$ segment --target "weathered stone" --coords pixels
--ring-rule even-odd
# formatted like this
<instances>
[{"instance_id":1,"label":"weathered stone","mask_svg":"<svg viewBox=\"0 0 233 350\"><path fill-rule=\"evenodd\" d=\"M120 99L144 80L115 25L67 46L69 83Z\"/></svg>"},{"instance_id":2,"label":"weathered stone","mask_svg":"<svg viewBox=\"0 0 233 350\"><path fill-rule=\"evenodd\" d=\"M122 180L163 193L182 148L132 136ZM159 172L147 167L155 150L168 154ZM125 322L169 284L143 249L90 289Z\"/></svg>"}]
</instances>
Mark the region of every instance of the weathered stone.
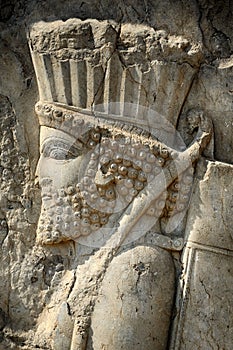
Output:
<instances>
[{"instance_id":1,"label":"weathered stone","mask_svg":"<svg viewBox=\"0 0 233 350\"><path fill-rule=\"evenodd\" d=\"M186 241L201 244L208 246L229 250L233 250L233 243L232 239L233 235L232 209L233 197L232 189L233 183L233 166L225 163L215 162L205 162L203 161L198 170L196 184L195 183L192 199L194 205L190 207L186 229Z\"/></svg>"},{"instance_id":2,"label":"weathered stone","mask_svg":"<svg viewBox=\"0 0 233 350\"><path fill-rule=\"evenodd\" d=\"M163 349L167 347L174 288L174 274L171 254L160 248L180 251L182 238L178 236L160 240L159 248L136 247L115 257L122 245L135 242L154 226L158 220L163 220L163 233L167 236L174 231L184 216L192 184L193 165L211 140L212 122L200 111L196 111L189 126L191 146L186 149L185 144L174 129L182 102L190 86L194 70L182 69L183 61L191 59L193 64L198 65L200 57L198 50L187 51L190 46L189 41L181 37L170 36L165 32L157 32L147 26L134 26L135 31L128 25L122 25L117 43L116 36L105 35L109 30L115 34L117 25L99 21L82 21L73 19L65 22L40 23L33 26L29 32L31 52L37 77L40 97L35 109L41 126L40 138L41 154L37 168L37 174L42 192L42 205L37 232L37 243L44 245L54 245L74 239L76 247L81 243L98 249L82 267L78 260L74 265L77 277L70 294L56 293L58 300L65 300L62 307L52 301L44 309L45 314L54 306L52 328L45 330L39 319L37 334L39 345L44 334L49 332L47 344L55 348L80 349L92 348ZM134 289L139 287L138 271L131 277L131 256L135 266L148 265L149 276L140 277L144 280L140 296L135 294ZM117 276L123 269L129 272L127 283L120 288ZM113 96L112 84L115 80L115 73L121 63L118 88ZM158 113L145 107L156 94L159 103L155 108ZM121 300L111 301L108 295L120 294L126 299L124 307ZM161 292L160 282L153 279L155 274L166 278ZM134 323L128 324L137 308L138 313ZM187 78L188 86L182 83L181 76ZM174 95L178 84L180 88L179 95ZM113 316L113 329L108 330L108 324L112 322ZM146 99L141 106L143 89ZM83 87L81 101L78 87ZM142 295L145 304L148 295L149 303L142 305ZM180 62L173 63L177 54ZM148 80L142 78L145 70ZM141 322L146 326L141 332ZM115 280L108 286L114 274ZM151 243L156 247L158 240ZM69 315L65 306L69 305ZM85 77L86 86L81 78ZM104 37L100 41L100 32ZM84 64L80 67L80 58ZM114 51L115 57L111 60Z\"/></svg>"},{"instance_id":3,"label":"weathered stone","mask_svg":"<svg viewBox=\"0 0 233 350\"><path fill-rule=\"evenodd\" d=\"M170 318L173 299L174 271L172 259L169 253L157 248L139 246L123 253L115 258L107 270L95 307L91 324L91 332L93 335L87 345L87 349L97 348L98 349L105 348L110 350L125 349L151 350L154 349L166 349ZM161 284L163 291L162 296L160 293ZM160 330L159 335L156 329Z\"/></svg>"},{"instance_id":4,"label":"weathered stone","mask_svg":"<svg viewBox=\"0 0 233 350\"><path fill-rule=\"evenodd\" d=\"M232 164L233 160L232 153L232 145L233 141L232 136L232 92L231 88L233 79L232 58L226 61L220 60L213 65L204 65L200 70L198 79L194 83L186 102L184 108L186 110L197 106L202 109L205 110L208 115L211 115L215 131L215 159Z\"/></svg>"},{"instance_id":5,"label":"weathered stone","mask_svg":"<svg viewBox=\"0 0 233 350\"><path fill-rule=\"evenodd\" d=\"M174 326L172 349L193 349L213 348L230 349L232 340L232 308L233 276L232 271L233 251L231 214L232 210L232 177L233 169L232 165L216 162L203 161L199 165L192 199L193 203L189 211L186 229L186 246L183 256L184 269L177 298L177 308L178 312Z\"/></svg>"},{"instance_id":6,"label":"weathered stone","mask_svg":"<svg viewBox=\"0 0 233 350\"><path fill-rule=\"evenodd\" d=\"M232 137L232 100L231 96L233 33L229 14L233 11L232 2L207 1L123 1L45 1L26 0L22 1L4 1L0 6L0 143L0 349L55 349L59 350L112 349L231 349L232 270L232 180ZM44 178L49 170L56 189ZM93 206L86 206L89 190L92 194ZM50 195L56 197L56 205L49 206ZM193 172L201 153L204 158ZM98 169L91 168L98 158ZM176 304L171 304L176 293ZM32 53L36 75L31 60ZM82 226L77 229L81 217Z\"/></svg>"}]
</instances>

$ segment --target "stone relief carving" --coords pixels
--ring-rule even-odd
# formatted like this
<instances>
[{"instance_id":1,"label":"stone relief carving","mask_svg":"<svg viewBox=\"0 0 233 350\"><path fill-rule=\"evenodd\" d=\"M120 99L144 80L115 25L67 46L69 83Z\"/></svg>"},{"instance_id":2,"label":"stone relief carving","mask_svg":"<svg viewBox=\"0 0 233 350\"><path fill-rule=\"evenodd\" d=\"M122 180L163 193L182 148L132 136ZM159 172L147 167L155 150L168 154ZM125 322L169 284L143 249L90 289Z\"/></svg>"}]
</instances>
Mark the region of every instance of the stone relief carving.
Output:
<instances>
[{"instance_id":1,"label":"stone relief carving","mask_svg":"<svg viewBox=\"0 0 233 350\"><path fill-rule=\"evenodd\" d=\"M165 349L167 345L175 290L175 271L172 251L179 252L183 247L184 222L192 187L194 168L201 154L211 140L212 126L210 119L200 110L191 110L186 120L188 132L184 141L175 129L184 99L190 87L201 57L198 46L181 37L170 36L164 31L158 31L146 26L120 26L113 22L69 20L67 22L37 23L31 29L29 35L30 48L37 78L40 100L36 106L36 112L41 126L40 135L41 154L37 168L42 198L42 205L37 231L37 243L44 245L62 244L67 241L74 241L76 249L92 248L87 261L81 263L77 260L73 266L74 276L67 269L59 286L69 286L56 290L38 321L37 342L55 349L118 349ZM56 299L64 300L63 304L56 304ZM122 273L126 274L119 286ZM49 313L52 321L46 322ZM132 321L135 314L140 316ZM144 327L140 327L143 319Z\"/></svg>"},{"instance_id":2,"label":"stone relief carving","mask_svg":"<svg viewBox=\"0 0 233 350\"><path fill-rule=\"evenodd\" d=\"M67 278L73 287L63 295L63 304L56 306L53 315L55 323L51 327L38 323L38 334L50 337L50 346L55 349L166 349L174 295L175 271L171 251L180 251L183 247L184 218L189 203L195 165L211 139L212 127L210 119L200 110L190 110L187 119L187 138L188 148L175 128L184 98L192 82L200 56L199 48L181 37L170 36L164 31L157 31L145 26L120 26L113 22L69 20L67 22L37 23L30 29L29 38L32 57L37 77L40 99L36 106L36 112L41 126L40 137L41 156L37 168L42 198L42 205L37 232L37 244L52 245L73 240L76 247L82 245L92 248L92 252L84 265L76 262L75 279L70 278L67 270L62 285ZM45 319L51 305L61 299L58 289L44 312ZM127 281L119 285L119 278L124 271ZM133 266L133 275L126 271L129 264ZM138 318L131 320L136 311ZM145 329L139 326L142 321L145 325ZM119 306L119 292L121 301Z\"/></svg>"},{"instance_id":3,"label":"stone relief carving","mask_svg":"<svg viewBox=\"0 0 233 350\"><path fill-rule=\"evenodd\" d=\"M179 152L168 147L156 139L151 133L138 127L121 123L97 120L93 117L60 107L55 107L50 104L38 103L36 109L42 123L41 136L41 156L38 167L38 173L41 181L42 193L42 211L38 229L38 240L42 243L49 244L58 243L63 240L76 239L81 236L86 236L94 232L99 239L103 234L107 235L107 230L100 229L107 224L112 214L129 215L131 229L142 216L146 215L145 225L151 221L148 215L154 217L154 223L159 217L170 218L185 210L188 204L193 171L192 165L198 158L210 139L211 131L211 124L202 114L196 113L195 127L200 123L196 141L185 152ZM125 237L128 224L124 220L123 229ZM183 189L178 194L180 186ZM109 235L113 234L109 228ZM93 245L95 239L91 237ZM97 245L105 243L100 241Z\"/></svg>"},{"instance_id":4,"label":"stone relief carving","mask_svg":"<svg viewBox=\"0 0 233 350\"><path fill-rule=\"evenodd\" d=\"M169 37L165 32L139 26L136 33L130 35L132 27L120 28L114 23L91 21L70 20L65 23L58 22L45 26L37 24L31 32L32 55L37 73L41 101L57 102L57 106L40 102L36 109L41 125L61 130L79 139L76 146L72 140L62 144L62 134L57 142L58 154L54 158L58 160L77 158L78 154L92 150L95 153L88 155L92 161L88 166L97 172L97 157L101 168L98 172L99 184L91 178L85 186L86 177L77 187L80 194L75 193L77 189L68 189L77 197L85 197L81 194L92 184L92 207L99 206L100 196L105 209L111 204L118 212L121 205L116 198L113 187L114 182L118 193L127 197L125 207L143 189L147 181L159 174L162 167L179 157L168 143L177 136L169 123L159 119L159 114L155 115L145 106L150 106L151 97L165 107L165 97L169 98L167 110L179 108L179 103L175 103L177 96L171 97L165 93L163 98L159 96L162 86L166 89L164 77L170 74L175 76L173 86L174 91L180 84L184 95L188 87L181 79L184 74L189 83L194 69L186 63L187 57L193 65L197 64L200 55L197 48L189 46L188 41L182 38ZM208 142L207 135L203 135L203 140L197 140L201 145L196 144L186 155L188 169L189 161L194 162ZM203 116L194 116L195 122L193 130L200 124L202 132L210 133L211 128ZM59 103L84 108L79 114L73 110L63 110ZM166 215L175 213L170 202L176 202L174 194L172 201L167 198ZM158 141L156 134L161 133L164 128L171 129L165 131L163 136L168 145ZM179 55L179 60L185 59L185 63L173 64L174 55ZM56 146L51 144L49 148L45 146L45 157L49 158L50 147L53 151ZM108 198L101 192L101 187L111 186L106 194ZM164 55L169 55L170 64L163 64ZM179 173L172 176L166 187L170 186ZM128 186L133 188L129 194L125 182L130 179ZM169 121L177 120L177 115L168 116ZM84 205L76 198L76 208ZM120 43L116 44L117 36L121 32ZM77 215L77 222L82 215L79 208ZM136 155L138 164L132 167ZM42 135L50 132L43 128ZM188 55L183 59L188 46ZM57 192L58 201L63 201ZM143 81L147 80L146 89ZM42 141L48 136L42 136ZM175 145L182 149L182 145ZM177 211L180 204L176 204Z\"/></svg>"},{"instance_id":5,"label":"stone relief carving","mask_svg":"<svg viewBox=\"0 0 233 350\"><path fill-rule=\"evenodd\" d=\"M233 34L231 18L233 2L208 1L76 1L27 1L3 1L0 5L0 120L1 152L0 220L0 350L17 349L123 348L165 348L172 350L232 349L233 310L232 285L233 218L232 214L233 160L232 106L233 52ZM168 206L160 193L162 211L160 217L144 213L130 231L122 236L123 242L118 248L111 239L128 207L135 208L138 197L148 191L152 174L146 173L148 179L144 187L125 208L119 182L114 179L108 186L113 186L116 195L115 204L122 198L122 209L109 214L108 222L92 233L72 239L78 232L62 229L56 243L52 243L52 234L61 227L47 222L65 214L55 215L50 207L51 199L44 197L42 210L41 191L59 192L66 183L78 184L86 172L84 159L103 146L102 140L79 157L80 165L76 167L65 145L73 145L80 138L71 131L39 124L33 107L41 99L41 124L44 104L68 114L67 105L75 113L98 118L105 126L97 126L102 131L111 129L107 137L110 143L122 139L115 137L116 116L121 124L134 126L150 133L149 138L180 154L191 145L196 136L199 124L197 114L210 116L214 126L214 135L198 161L192 164L194 171L189 196L188 209L167 217L165 210ZM176 162L174 169L177 174L176 195L172 185L167 187L165 174L174 159L169 159L159 170L166 196L176 207L184 184ZM41 137L41 145L48 146L49 153L63 155L67 152L69 158L64 161L41 155L37 170L41 185L34 184L35 169L39 158L39 128ZM35 45L32 54L36 62L37 80L35 75L26 36L25 27L42 20L29 35ZM104 186L101 165L93 176L100 200ZM140 134L140 143L143 150L150 152L147 136ZM50 187L40 179L53 168L52 179ZM98 231L112 228L106 237L98 240ZM38 225L40 212L46 214L44 224ZM59 143L59 151L52 150L53 140ZM132 132L130 148L136 144L135 136ZM169 130L181 141L177 145ZM72 169L78 169L77 179L73 174ZM75 17L85 20L68 20ZM50 242L45 231L51 234ZM64 177L59 169L66 171ZM39 232L39 225L45 228ZM111 180L107 170L107 179Z\"/></svg>"}]
</instances>

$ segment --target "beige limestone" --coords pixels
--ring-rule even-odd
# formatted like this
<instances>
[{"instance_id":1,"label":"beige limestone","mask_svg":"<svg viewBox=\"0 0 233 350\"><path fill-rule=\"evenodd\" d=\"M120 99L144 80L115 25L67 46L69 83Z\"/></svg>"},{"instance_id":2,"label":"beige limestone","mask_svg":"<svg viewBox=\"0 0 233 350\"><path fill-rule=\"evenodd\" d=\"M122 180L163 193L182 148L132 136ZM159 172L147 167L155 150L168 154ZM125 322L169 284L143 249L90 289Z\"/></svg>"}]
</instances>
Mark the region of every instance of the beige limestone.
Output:
<instances>
[{"instance_id":1,"label":"beige limestone","mask_svg":"<svg viewBox=\"0 0 233 350\"><path fill-rule=\"evenodd\" d=\"M225 163L209 161L205 161L203 160L197 172L197 178L193 193L193 201L194 205L190 208L186 228L186 241L213 247L220 248L233 251L233 243L232 238L233 234L232 211L233 195L232 191L233 181L233 166Z\"/></svg>"},{"instance_id":2,"label":"beige limestone","mask_svg":"<svg viewBox=\"0 0 233 350\"><path fill-rule=\"evenodd\" d=\"M173 262L169 253L161 249L149 247L137 247L122 253L114 259L107 271L98 297L91 324L91 331L93 335L88 344L87 349L95 348L98 349L105 348L110 350L127 349L149 350L158 349L166 349L168 327L169 323L168 321L171 310L173 298L174 272ZM161 295L161 285L163 286ZM156 329L160 329L159 334Z\"/></svg>"},{"instance_id":3,"label":"beige limestone","mask_svg":"<svg viewBox=\"0 0 233 350\"><path fill-rule=\"evenodd\" d=\"M182 69L183 61L191 60L192 64L198 65L200 58L199 48L193 48L185 38L170 36L165 32L157 32L147 26L122 26L118 34L120 39L116 43L116 31L117 25L99 21L82 21L73 19L65 22L38 23L30 28L29 43L38 83L40 99L35 108L41 126L40 135L40 157L37 167L37 174L42 193L42 205L37 231L37 243L44 245L52 245L73 240L76 250L80 243L97 249L82 266L77 259L73 266L76 275L69 292L56 291L37 323L36 342L42 345L43 341L54 349L154 349L166 349L172 314L172 306L175 290L174 269L170 250L181 251L182 234L173 237L173 232L183 219L189 198L194 165L210 141L212 134L212 123L201 110L193 110L191 121L189 113L186 121L188 130L191 134L188 149L174 128L179 111L175 111L175 106L180 108L188 87L184 83L185 79L191 84L189 69ZM137 247L137 239L144 236L157 222L163 221L163 227L158 234L168 236L157 249L158 239L151 242L151 247ZM130 243L136 245L116 256L121 247ZM51 308L54 308L48 328L44 321ZM126 283L119 284L119 274L126 274ZM116 81L115 71L120 82L113 91L112 82ZM153 105L149 100L156 96L157 105ZM147 97L143 107L142 93ZM172 62L178 54L179 62ZM60 284L62 290L65 283L63 279ZM80 87L84 99L80 100ZM161 287L160 276L165 279ZM146 71L147 81L142 77ZM135 270L132 277L131 264ZM179 85L179 95L175 94ZM145 274L137 269L145 269ZM150 86L155 80L155 87ZM153 279L158 276L158 283ZM140 285L141 277L144 282Z\"/></svg>"},{"instance_id":4,"label":"beige limestone","mask_svg":"<svg viewBox=\"0 0 233 350\"><path fill-rule=\"evenodd\" d=\"M178 315L174 323L172 349L230 349L232 342L232 296L233 276L232 272L233 252L231 215L232 201L232 182L233 166L224 163L204 161L198 166L197 179L194 187L193 198L193 205L190 209L187 221L186 232L186 245L183 255L183 263L185 267L181 278L177 301Z\"/></svg>"},{"instance_id":5,"label":"beige limestone","mask_svg":"<svg viewBox=\"0 0 233 350\"><path fill-rule=\"evenodd\" d=\"M96 247L87 247L70 241L48 246L39 246L36 241L36 231L41 209L41 191L34 182L39 153L39 123L34 111L34 105L40 98L28 47L26 33L33 23L40 21L51 22L73 18L95 22L108 20L113 28L107 38L114 46L117 33L123 42L120 55L109 46L102 50L102 65L98 65L95 61L87 63L82 61L69 65L74 78L71 92L82 73L82 86L71 96L75 105L81 108L90 107L94 101L107 104L99 113L104 110L107 115L119 111L119 105L110 101L118 102L119 97L128 102L139 101L140 105L154 108L180 130L183 138L188 128L178 125L182 118L186 119L190 109L204 111L204 115L213 120L214 135L203 156L212 158L212 162L203 161L195 175L193 195L190 200L187 225L185 214L179 217L180 223L173 232L167 233L168 222L174 229L174 222L165 216L143 237L138 237L137 243L143 251L143 258L153 251L163 251L169 262L166 268L168 279L154 284L153 294L156 300L161 287L173 284L173 290L162 298L166 310L172 294L176 292L176 301L171 315L163 314L164 334L160 334L164 347L168 323L172 319L172 335L168 340L167 349L232 349L232 297L232 236L232 184L231 180L232 164L232 56L233 34L230 16L232 12L232 2L181 1L133 1L52 1L40 2L29 0L23 2L5 1L0 4L0 133L1 137L0 238L0 349L86 349L86 339L83 329L91 329L92 311L96 345L101 341L97 311L105 316L106 308L92 308L97 299L103 306L111 289L101 289L114 274L114 265L119 274L122 256L126 265L130 252L137 250L130 237L126 251L119 251L116 257L97 251ZM127 320L138 301L135 295L126 293L125 300L132 300L132 310L129 302L125 305L126 320L120 341L115 332L114 342L130 342L126 349L135 348L131 325L142 332L142 338L150 327L156 332L147 317L143 321L149 328L139 328L135 318L133 323ZM167 208L177 201L175 188L169 188L169 199L166 203ZM98 47L104 45L103 35L104 31L93 29ZM155 204L139 226L141 231L151 219ZM145 287L142 295L147 295L150 278L144 274ZM187 146L196 137L196 132L193 128L187 138ZM168 130L163 135L163 144L171 142L171 135ZM61 80L55 84L60 99L63 95ZM67 78L67 64L63 63L58 67L63 69L63 77ZM129 108L125 103L120 115L127 116ZM184 237L186 242L181 262L180 258ZM134 116L142 115L142 111L135 107ZM150 255L150 267L158 271ZM119 306L116 298L113 310L116 314ZM104 89L100 88L103 77L107 78ZM113 276L113 291L119 285ZM107 326L104 330L107 337L112 337ZM131 281L133 287L135 270L132 270ZM126 82L123 90L121 85L122 75ZM144 34L149 39L145 50ZM150 315L153 324L160 320L154 319L155 315ZM87 94L85 86L87 82L91 83ZM90 330L88 346L92 348ZM102 295L98 299L97 290L102 290ZM140 260L140 253L131 258ZM151 346L143 342L142 347ZM152 307L158 307L155 300ZM122 289L129 286L121 284ZM118 329L122 326L116 321Z\"/></svg>"}]
</instances>

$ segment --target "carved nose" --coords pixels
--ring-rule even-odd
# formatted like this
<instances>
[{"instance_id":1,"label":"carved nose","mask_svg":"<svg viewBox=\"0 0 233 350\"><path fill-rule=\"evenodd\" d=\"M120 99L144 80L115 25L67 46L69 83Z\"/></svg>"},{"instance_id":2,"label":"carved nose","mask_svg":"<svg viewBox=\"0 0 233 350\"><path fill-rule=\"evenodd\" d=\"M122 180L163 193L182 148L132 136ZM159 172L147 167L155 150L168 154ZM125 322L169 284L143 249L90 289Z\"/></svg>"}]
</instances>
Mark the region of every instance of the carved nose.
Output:
<instances>
[{"instance_id":1,"label":"carved nose","mask_svg":"<svg viewBox=\"0 0 233 350\"><path fill-rule=\"evenodd\" d=\"M35 186L39 187L40 183L41 171L41 157L40 157L37 164L35 174L35 181L34 179Z\"/></svg>"},{"instance_id":2,"label":"carved nose","mask_svg":"<svg viewBox=\"0 0 233 350\"><path fill-rule=\"evenodd\" d=\"M39 178L40 172L41 161L41 157L40 157L37 164L35 174L35 178Z\"/></svg>"}]
</instances>

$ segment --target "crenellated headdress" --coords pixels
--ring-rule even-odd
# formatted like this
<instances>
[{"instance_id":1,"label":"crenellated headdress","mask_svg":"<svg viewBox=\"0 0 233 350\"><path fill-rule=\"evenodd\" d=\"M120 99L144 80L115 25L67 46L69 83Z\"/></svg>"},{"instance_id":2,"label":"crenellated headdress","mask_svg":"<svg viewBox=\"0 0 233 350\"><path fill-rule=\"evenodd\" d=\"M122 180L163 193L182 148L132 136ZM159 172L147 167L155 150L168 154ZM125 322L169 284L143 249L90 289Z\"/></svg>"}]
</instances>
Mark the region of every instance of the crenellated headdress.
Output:
<instances>
[{"instance_id":1,"label":"crenellated headdress","mask_svg":"<svg viewBox=\"0 0 233 350\"><path fill-rule=\"evenodd\" d=\"M139 127L152 133L158 128L159 118L164 117L175 126L186 95L189 89L200 58L200 48L182 37L169 36L165 31L156 31L149 26L127 24L120 26L114 22L106 21L70 19L65 22L57 21L49 23L41 22L35 24L30 28L29 39L30 47L38 84L40 100L36 107L36 112L39 116L40 124L61 129L72 133L83 123L90 123L94 124L102 123L112 124L117 123Z\"/></svg>"}]
</instances>

